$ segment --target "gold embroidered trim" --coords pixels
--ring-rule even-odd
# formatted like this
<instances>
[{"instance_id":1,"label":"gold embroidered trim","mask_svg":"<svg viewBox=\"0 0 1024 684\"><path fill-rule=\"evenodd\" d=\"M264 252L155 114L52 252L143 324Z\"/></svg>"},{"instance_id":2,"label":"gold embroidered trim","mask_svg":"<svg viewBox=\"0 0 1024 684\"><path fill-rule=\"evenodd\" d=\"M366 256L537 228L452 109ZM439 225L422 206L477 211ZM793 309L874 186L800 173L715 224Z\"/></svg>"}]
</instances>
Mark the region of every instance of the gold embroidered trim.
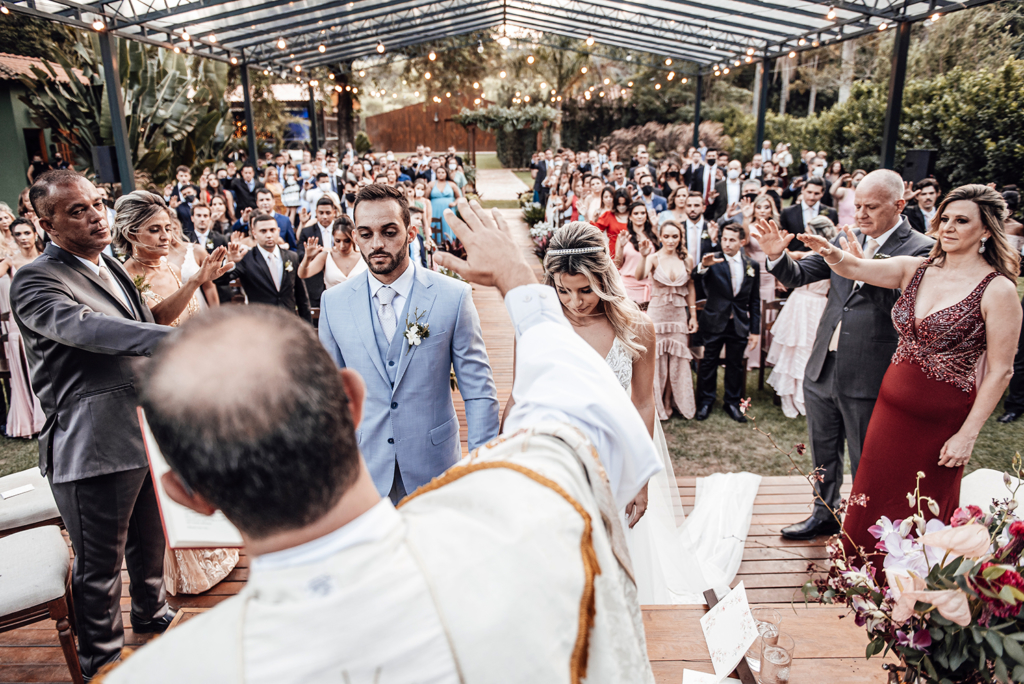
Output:
<instances>
[{"instance_id":1,"label":"gold embroidered trim","mask_svg":"<svg viewBox=\"0 0 1024 684\"><path fill-rule=\"evenodd\" d=\"M571 683L577 684L586 677L588 662L590 633L596 613L594 580L601 570L593 545L591 517L585 509L557 483L523 466L505 461L490 461L456 466L415 491L399 502L396 508L400 508L415 498L438 489L474 472L489 469L503 468L515 471L550 489L558 494L573 507L583 520L584 528L581 540L581 553L585 576L585 584L580 604L579 619L579 628L571 660Z\"/></svg>"}]
</instances>

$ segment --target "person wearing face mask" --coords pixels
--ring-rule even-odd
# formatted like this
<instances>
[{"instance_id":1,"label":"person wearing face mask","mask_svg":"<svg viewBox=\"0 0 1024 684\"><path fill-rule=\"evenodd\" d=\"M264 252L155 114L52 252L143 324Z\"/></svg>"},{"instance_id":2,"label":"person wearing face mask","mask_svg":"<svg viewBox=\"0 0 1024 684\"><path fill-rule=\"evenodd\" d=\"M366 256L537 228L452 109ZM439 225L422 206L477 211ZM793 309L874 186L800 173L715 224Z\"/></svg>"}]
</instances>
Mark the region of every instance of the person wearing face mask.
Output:
<instances>
[{"instance_id":1,"label":"person wearing face mask","mask_svg":"<svg viewBox=\"0 0 1024 684\"><path fill-rule=\"evenodd\" d=\"M648 208L653 209L658 215L667 209L667 200L663 197L654 193L655 188L652 176L648 174L643 174L639 176L639 189L641 193L641 198Z\"/></svg>"},{"instance_id":2,"label":"person wearing face mask","mask_svg":"<svg viewBox=\"0 0 1024 684\"><path fill-rule=\"evenodd\" d=\"M447 161L447 165L449 177L459 188L461 190L465 187L467 180L461 165L457 162L455 156L450 156Z\"/></svg>"},{"instance_id":3,"label":"person wearing face mask","mask_svg":"<svg viewBox=\"0 0 1024 684\"><path fill-rule=\"evenodd\" d=\"M714 199L710 197L715 191L715 174L717 166L717 150L709 149L706 155L706 163L695 170L691 172L690 191L699 193L706 203L710 204Z\"/></svg>"},{"instance_id":4,"label":"person wearing face mask","mask_svg":"<svg viewBox=\"0 0 1024 684\"><path fill-rule=\"evenodd\" d=\"M316 207L320 199L325 196L331 199L337 207L341 207L341 200L339 196L331 190L331 184L330 179L327 173L323 172L316 175L315 187L308 188L303 191L303 206L311 216L305 221L303 225L309 225L315 221L313 216Z\"/></svg>"},{"instance_id":5,"label":"person wearing face mask","mask_svg":"<svg viewBox=\"0 0 1024 684\"><path fill-rule=\"evenodd\" d=\"M626 188L613 189L609 184L602 193L612 190L612 209L603 213L594 224L607 236L609 251L609 256L614 255L616 249L618 236L627 226L629 220L628 215L629 207L632 203L632 193Z\"/></svg>"},{"instance_id":6,"label":"person wearing face mask","mask_svg":"<svg viewBox=\"0 0 1024 684\"><path fill-rule=\"evenodd\" d=\"M734 215L739 211L742 186L741 176L742 172L742 164L737 160L730 160L726 168L726 178L716 184L713 194L714 199L709 204L708 214L711 219L720 222L722 218Z\"/></svg>"},{"instance_id":7,"label":"person wearing face mask","mask_svg":"<svg viewBox=\"0 0 1024 684\"><path fill-rule=\"evenodd\" d=\"M413 187L413 197L410 203L410 207L418 207L422 212L423 224L426 236L429 237L432 229L432 204L427 196L427 182L422 179L417 179Z\"/></svg>"}]
</instances>

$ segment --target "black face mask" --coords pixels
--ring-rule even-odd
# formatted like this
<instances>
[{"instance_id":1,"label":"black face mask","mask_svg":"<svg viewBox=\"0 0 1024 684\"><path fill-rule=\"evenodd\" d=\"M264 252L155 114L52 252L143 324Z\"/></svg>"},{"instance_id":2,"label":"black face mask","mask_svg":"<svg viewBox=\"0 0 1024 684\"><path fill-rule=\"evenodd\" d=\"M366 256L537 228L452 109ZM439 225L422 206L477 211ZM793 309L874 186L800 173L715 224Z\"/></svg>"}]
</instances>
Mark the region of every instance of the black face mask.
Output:
<instances>
[{"instance_id":1,"label":"black face mask","mask_svg":"<svg viewBox=\"0 0 1024 684\"><path fill-rule=\"evenodd\" d=\"M667 175L670 178L678 178L679 176L679 172L675 171L669 171Z\"/></svg>"},{"instance_id":2,"label":"black face mask","mask_svg":"<svg viewBox=\"0 0 1024 684\"><path fill-rule=\"evenodd\" d=\"M747 200L753 201L758 197L757 193L747 193L742 196L742 198L749 199Z\"/></svg>"},{"instance_id":3,"label":"black face mask","mask_svg":"<svg viewBox=\"0 0 1024 684\"><path fill-rule=\"evenodd\" d=\"M775 185L776 183L776 179L772 178L773 179L765 179L763 182L765 186L771 187Z\"/></svg>"},{"instance_id":4,"label":"black face mask","mask_svg":"<svg viewBox=\"0 0 1024 684\"><path fill-rule=\"evenodd\" d=\"M190 194L187 194L183 196L186 203L190 204L195 200L195 196Z\"/></svg>"},{"instance_id":5,"label":"black face mask","mask_svg":"<svg viewBox=\"0 0 1024 684\"><path fill-rule=\"evenodd\" d=\"M646 186L642 186L641 191L645 196L649 196L652 194L653 190L653 186L647 185Z\"/></svg>"},{"instance_id":6,"label":"black face mask","mask_svg":"<svg viewBox=\"0 0 1024 684\"><path fill-rule=\"evenodd\" d=\"M707 161L708 166L715 166L717 162L717 159L710 159L710 157Z\"/></svg>"},{"instance_id":7,"label":"black face mask","mask_svg":"<svg viewBox=\"0 0 1024 684\"><path fill-rule=\"evenodd\" d=\"M345 198L347 202L354 202L356 198L356 193L345 193Z\"/></svg>"}]
</instances>

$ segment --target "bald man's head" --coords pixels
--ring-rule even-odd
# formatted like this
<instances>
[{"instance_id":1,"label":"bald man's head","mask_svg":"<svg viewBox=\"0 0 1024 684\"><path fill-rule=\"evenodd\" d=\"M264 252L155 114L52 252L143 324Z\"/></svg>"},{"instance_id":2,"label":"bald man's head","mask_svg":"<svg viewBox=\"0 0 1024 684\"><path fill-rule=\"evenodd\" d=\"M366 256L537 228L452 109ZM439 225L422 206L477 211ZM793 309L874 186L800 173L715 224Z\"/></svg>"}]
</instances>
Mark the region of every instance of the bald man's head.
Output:
<instances>
[{"instance_id":1,"label":"bald man's head","mask_svg":"<svg viewBox=\"0 0 1024 684\"><path fill-rule=\"evenodd\" d=\"M339 371L321 344L314 329L283 309L253 305L246 307L221 307L190 321L155 354L141 393L142 405L155 438L172 468L185 483L222 511L242 531L255 539L311 524L330 510L359 474L359 459L352 418Z\"/></svg>"}]
</instances>

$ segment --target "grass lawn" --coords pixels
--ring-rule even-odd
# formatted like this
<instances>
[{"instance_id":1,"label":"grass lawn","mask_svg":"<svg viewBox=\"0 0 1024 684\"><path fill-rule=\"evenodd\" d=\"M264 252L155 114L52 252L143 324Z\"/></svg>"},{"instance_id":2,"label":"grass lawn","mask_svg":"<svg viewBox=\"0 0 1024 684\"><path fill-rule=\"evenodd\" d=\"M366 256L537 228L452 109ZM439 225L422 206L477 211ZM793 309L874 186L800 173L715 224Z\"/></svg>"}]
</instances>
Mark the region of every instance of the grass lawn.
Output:
<instances>
[{"instance_id":1,"label":"grass lawn","mask_svg":"<svg viewBox=\"0 0 1024 684\"><path fill-rule=\"evenodd\" d=\"M477 160L476 169L502 169L503 167L497 157L496 152L477 152ZM465 160L465 153L459 153L463 155Z\"/></svg>"},{"instance_id":2,"label":"grass lawn","mask_svg":"<svg viewBox=\"0 0 1024 684\"><path fill-rule=\"evenodd\" d=\"M22 471L38 466L38 447L36 439L11 439L0 436L0 476Z\"/></svg>"}]
</instances>

